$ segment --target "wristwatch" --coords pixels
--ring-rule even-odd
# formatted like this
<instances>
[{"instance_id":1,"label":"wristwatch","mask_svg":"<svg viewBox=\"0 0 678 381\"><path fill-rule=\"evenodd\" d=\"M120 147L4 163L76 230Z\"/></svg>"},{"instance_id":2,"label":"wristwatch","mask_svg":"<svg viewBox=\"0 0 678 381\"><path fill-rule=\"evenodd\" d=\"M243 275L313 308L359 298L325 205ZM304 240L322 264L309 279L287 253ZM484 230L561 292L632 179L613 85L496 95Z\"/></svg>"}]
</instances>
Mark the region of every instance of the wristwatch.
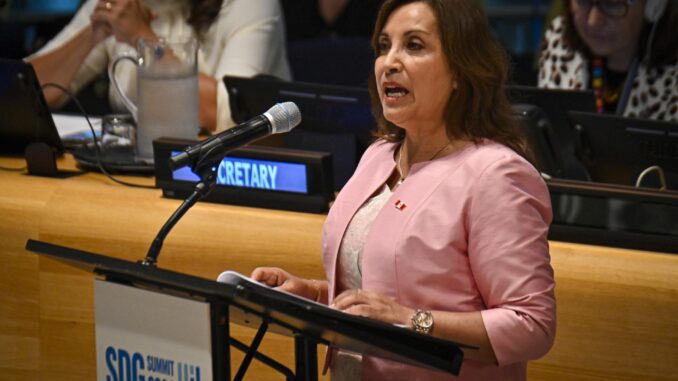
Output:
<instances>
[{"instance_id":1,"label":"wristwatch","mask_svg":"<svg viewBox=\"0 0 678 381\"><path fill-rule=\"evenodd\" d=\"M433 327L433 316L431 311L417 309L412 316L411 320L413 329L417 332L425 334L429 334Z\"/></svg>"}]
</instances>

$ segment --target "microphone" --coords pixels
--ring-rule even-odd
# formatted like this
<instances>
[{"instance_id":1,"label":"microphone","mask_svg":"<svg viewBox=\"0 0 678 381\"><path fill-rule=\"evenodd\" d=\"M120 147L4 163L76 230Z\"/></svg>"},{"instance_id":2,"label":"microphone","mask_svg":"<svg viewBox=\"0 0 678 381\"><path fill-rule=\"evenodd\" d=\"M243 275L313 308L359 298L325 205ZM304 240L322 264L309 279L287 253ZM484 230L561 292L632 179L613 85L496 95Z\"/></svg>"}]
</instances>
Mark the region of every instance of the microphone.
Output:
<instances>
[{"instance_id":1,"label":"microphone","mask_svg":"<svg viewBox=\"0 0 678 381\"><path fill-rule=\"evenodd\" d=\"M222 159L227 152L269 135L288 132L301 122L301 114L296 104L292 102L277 103L264 113L249 120L231 129L222 132L204 141L184 149L180 154L173 156L169 159L169 165L172 170L188 165L192 167L200 163L211 163Z\"/></svg>"}]
</instances>

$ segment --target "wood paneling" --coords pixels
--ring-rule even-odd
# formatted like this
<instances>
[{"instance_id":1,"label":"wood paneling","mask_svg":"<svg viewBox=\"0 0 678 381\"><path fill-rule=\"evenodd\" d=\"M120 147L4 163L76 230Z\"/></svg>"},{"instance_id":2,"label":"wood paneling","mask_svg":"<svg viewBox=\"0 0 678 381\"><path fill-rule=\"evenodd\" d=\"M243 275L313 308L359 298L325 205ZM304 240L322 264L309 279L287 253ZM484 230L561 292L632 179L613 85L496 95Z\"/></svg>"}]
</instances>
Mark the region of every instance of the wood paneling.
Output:
<instances>
[{"instance_id":1,"label":"wood paneling","mask_svg":"<svg viewBox=\"0 0 678 381\"><path fill-rule=\"evenodd\" d=\"M558 311L558 324L556 340L553 348L545 358L530 364L530 380L678 380L673 369L678 346L678 255L672 255L562 243L552 243L552 260L556 276L556 292Z\"/></svg>"},{"instance_id":2,"label":"wood paneling","mask_svg":"<svg viewBox=\"0 0 678 381\"><path fill-rule=\"evenodd\" d=\"M159 190L135 189L117 185L97 174L86 174L66 179L47 179L0 171L0 380L93 380L96 375L92 276L74 268L23 250L26 239L32 238L130 260L143 259L153 237L181 201L162 198ZM557 281L558 329L554 347L547 356L529 365L529 380L676 380L673 364L678 348L678 256L628 250L552 242L551 253ZM203 203L199 203L185 215L168 237L159 259L160 267L211 279L227 268L247 274L257 266L280 266L301 276L323 278L320 237L324 215L298 213ZM288 338L269 334L261 350L293 368L293 342ZM248 379L283 380L281 376L255 361ZM232 335L245 343L250 342L255 334L253 330L232 325ZM20 160L0 158L0 165L20 167ZM243 354L233 349L234 375ZM152 178L127 178L131 181L152 184ZM74 166L68 157L60 161L60 168Z\"/></svg>"},{"instance_id":3,"label":"wood paneling","mask_svg":"<svg viewBox=\"0 0 678 381\"><path fill-rule=\"evenodd\" d=\"M0 172L0 380L36 380L39 376L40 343L39 338L39 292L38 257L27 255L23 248L27 238L37 238L39 230L37 222L51 193L51 189L37 188L33 190L33 197L27 197L24 180L27 176L14 172ZM24 165L21 160L3 159L3 164L13 169Z\"/></svg>"}]
</instances>

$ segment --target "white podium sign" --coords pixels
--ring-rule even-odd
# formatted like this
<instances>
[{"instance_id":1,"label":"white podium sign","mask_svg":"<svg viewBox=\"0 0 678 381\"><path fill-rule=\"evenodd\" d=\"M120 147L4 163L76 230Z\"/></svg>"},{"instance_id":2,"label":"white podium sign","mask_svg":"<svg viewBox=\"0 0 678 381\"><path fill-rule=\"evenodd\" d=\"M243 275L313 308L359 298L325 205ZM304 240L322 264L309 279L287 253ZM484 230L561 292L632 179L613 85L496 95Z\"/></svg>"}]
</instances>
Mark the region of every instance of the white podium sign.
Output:
<instances>
[{"instance_id":1,"label":"white podium sign","mask_svg":"<svg viewBox=\"0 0 678 381\"><path fill-rule=\"evenodd\" d=\"M97 381L212 381L212 369L209 304L95 279L96 346L97 372Z\"/></svg>"}]
</instances>

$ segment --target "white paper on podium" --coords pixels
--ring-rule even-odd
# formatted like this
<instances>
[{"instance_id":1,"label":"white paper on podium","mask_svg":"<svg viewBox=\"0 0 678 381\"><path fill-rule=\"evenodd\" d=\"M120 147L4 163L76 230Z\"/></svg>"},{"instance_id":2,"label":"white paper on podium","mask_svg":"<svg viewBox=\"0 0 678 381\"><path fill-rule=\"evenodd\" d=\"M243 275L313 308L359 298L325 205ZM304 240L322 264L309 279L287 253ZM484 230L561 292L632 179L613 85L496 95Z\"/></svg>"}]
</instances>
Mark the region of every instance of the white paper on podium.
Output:
<instances>
[{"instance_id":1,"label":"white paper on podium","mask_svg":"<svg viewBox=\"0 0 678 381\"><path fill-rule=\"evenodd\" d=\"M228 270L223 272L218 276L217 281L221 283L233 284L239 280L245 281L256 286L268 288L277 291L308 303L320 306L327 308L328 306L324 304L316 302L310 299L307 299L292 293L276 288L271 287L263 283L258 282L237 272Z\"/></svg>"}]
</instances>

